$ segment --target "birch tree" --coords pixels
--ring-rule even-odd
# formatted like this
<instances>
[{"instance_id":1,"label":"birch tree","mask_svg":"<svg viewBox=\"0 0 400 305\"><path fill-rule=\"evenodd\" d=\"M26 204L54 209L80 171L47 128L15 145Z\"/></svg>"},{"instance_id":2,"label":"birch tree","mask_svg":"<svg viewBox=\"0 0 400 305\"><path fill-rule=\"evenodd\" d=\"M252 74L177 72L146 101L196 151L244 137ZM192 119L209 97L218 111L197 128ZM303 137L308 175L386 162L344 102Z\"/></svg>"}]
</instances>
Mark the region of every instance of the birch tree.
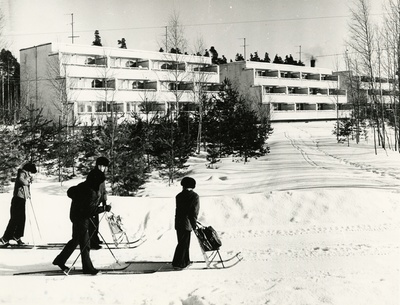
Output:
<instances>
[{"instance_id":1,"label":"birch tree","mask_svg":"<svg viewBox=\"0 0 400 305\"><path fill-rule=\"evenodd\" d=\"M377 153L377 145L375 135L377 131L380 141L384 138L381 132L381 124L385 122L380 121L378 96L376 95L377 89L376 81L377 47L375 35L376 35L376 28L373 24L370 18L370 8L368 0L354 0L354 8L351 8L351 20L349 24L350 39L348 43L349 47L357 54L357 64L360 69L361 73L367 77L368 88L367 89L370 94L371 102L369 110L371 114L370 118L370 122L373 128L374 134L374 139L375 153ZM381 145L385 145L383 141Z\"/></svg>"},{"instance_id":2,"label":"birch tree","mask_svg":"<svg viewBox=\"0 0 400 305\"><path fill-rule=\"evenodd\" d=\"M399 96L400 80L398 76L400 75L399 65L400 59L400 0L388 0L387 4L385 7L385 20L382 32L382 37L384 37L386 53L387 53L386 60L387 64L386 69L389 79L393 80L391 83L391 93L392 91L391 100L392 107L393 112L391 113L390 121L394 127L395 149L400 152L399 119Z\"/></svg>"}]
</instances>

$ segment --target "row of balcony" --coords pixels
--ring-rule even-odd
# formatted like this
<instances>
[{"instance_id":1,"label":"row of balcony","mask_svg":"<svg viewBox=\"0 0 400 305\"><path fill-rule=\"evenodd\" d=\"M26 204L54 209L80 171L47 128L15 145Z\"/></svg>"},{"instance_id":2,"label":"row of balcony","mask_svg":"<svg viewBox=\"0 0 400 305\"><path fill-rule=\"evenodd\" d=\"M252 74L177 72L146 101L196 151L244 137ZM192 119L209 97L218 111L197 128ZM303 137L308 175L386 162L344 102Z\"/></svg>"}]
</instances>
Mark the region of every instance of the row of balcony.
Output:
<instances>
[{"instance_id":1,"label":"row of balcony","mask_svg":"<svg viewBox=\"0 0 400 305\"><path fill-rule=\"evenodd\" d=\"M317 103L313 104L307 103L271 103L273 111L322 111L343 110L349 110L351 105L347 104L343 104L325 103Z\"/></svg>"},{"instance_id":2,"label":"row of balcony","mask_svg":"<svg viewBox=\"0 0 400 305\"><path fill-rule=\"evenodd\" d=\"M64 60L64 63L69 65L88 66L101 68L107 67L111 68L128 69L160 70L181 72L185 71L207 73L219 73L219 69L217 65L199 63L179 62L179 58L174 58L166 56L165 60L142 58L128 58L100 56L77 55L68 57L68 60Z\"/></svg>"},{"instance_id":3,"label":"row of balcony","mask_svg":"<svg viewBox=\"0 0 400 305\"><path fill-rule=\"evenodd\" d=\"M293 79L297 79L324 81L333 81L337 82L338 81L338 77L337 75L325 74L313 73L309 73L297 71L293 71L271 70L260 70L256 69L255 72L255 77L258 78L278 78Z\"/></svg>"},{"instance_id":4,"label":"row of balcony","mask_svg":"<svg viewBox=\"0 0 400 305\"><path fill-rule=\"evenodd\" d=\"M95 101L91 102L77 102L77 111L78 115L92 114L95 115L110 114L112 107L114 113L124 114L128 114L133 112L140 113L165 113L167 110L176 111L178 107L180 111L192 112L198 110L198 104L191 102L181 102L177 103L173 102L162 103L154 101L142 102L106 102Z\"/></svg>"},{"instance_id":5,"label":"row of balcony","mask_svg":"<svg viewBox=\"0 0 400 305\"><path fill-rule=\"evenodd\" d=\"M273 86L264 86L264 94L286 94L291 95L289 94L300 95L338 95L345 96L346 94L346 90L337 89L319 88L307 88L301 87Z\"/></svg>"},{"instance_id":6,"label":"row of balcony","mask_svg":"<svg viewBox=\"0 0 400 305\"><path fill-rule=\"evenodd\" d=\"M159 91L157 90L166 91L190 91L201 90L206 92L213 91L220 91L220 84L210 83L195 84L192 82L157 81L145 80L120 79L86 78L80 77L82 78L69 78L69 87L72 89L85 89L83 90L92 89L117 90L146 90Z\"/></svg>"}]
</instances>

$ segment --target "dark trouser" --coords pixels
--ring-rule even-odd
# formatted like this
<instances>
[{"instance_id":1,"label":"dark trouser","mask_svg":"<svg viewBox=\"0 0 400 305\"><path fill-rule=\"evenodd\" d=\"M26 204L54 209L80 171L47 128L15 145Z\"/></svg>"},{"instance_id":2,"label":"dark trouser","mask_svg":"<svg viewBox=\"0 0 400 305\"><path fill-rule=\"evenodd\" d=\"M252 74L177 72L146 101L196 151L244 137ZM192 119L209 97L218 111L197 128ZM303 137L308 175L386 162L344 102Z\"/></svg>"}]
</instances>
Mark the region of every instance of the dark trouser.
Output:
<instances>
[{"instance_id":1,"label":"dark trouser","mask_svg":"<svg viewBox=\"0 0 400 305\"><path fill-rule=\"evenodd\" d=\"M80 249L83 272L89 272L95 269L90 258L90 253L89 255L90 247L90 243L88 230L90 219L84 219L74 222L73 221L72 232L72 238L66 245L59 255L55 258L54 262L57 264L65 264L76 248L79 243Z\"/></svg>"},{"instance_id":2,"label":"dark trouser","mask_svg":"<svg viewBox=\"0 0 400 305\"><path fill-rule=\"evenodd\" d=\"M10 213L10 219L7 227L4 233L3 238L7 241L13 238L20 239L24 234L26 216L25 212L26 200L22 198L17 197L13 197L11 202Z\"/></svg>"},{"instance_id":3,"label":"dark trouser","mask_svg":"<svg viewBox=\"0 0 400 305\"><path fill-rule=\"evenodd\" d=\"M100 244L100 240L98 235L99 219L99 215L97 214L94 216L92 216L89 222L89 233L91 246L95 246Z\"/></svg>"},{"instance_id":4,"label":"dark trouser","mask_svg":"<svg viewBox=\"0 0 400 305\"><path fill-rule=\"evenodd\" d=\"M189 249L190 245L191 231L183 230L177 230L177 238L178 242L174 255L172 263L173 266L176 267L184 268L190 264Z\"/></svg>"}]
</instances>

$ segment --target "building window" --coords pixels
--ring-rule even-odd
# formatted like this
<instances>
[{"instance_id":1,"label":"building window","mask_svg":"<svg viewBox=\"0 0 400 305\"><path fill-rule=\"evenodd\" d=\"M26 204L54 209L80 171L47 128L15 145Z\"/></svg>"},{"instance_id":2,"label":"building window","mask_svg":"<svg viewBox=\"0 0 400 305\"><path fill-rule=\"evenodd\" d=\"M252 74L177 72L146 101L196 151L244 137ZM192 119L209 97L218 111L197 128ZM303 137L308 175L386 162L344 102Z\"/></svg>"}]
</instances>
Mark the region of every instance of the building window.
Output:
<instances>
[{"instance_id":1,"label":"building window","mask_svg":"<svg viewBox=\"0 0 400 305\"><path fill-rule=\"evenodd\" d=\"M179 89L178 86L178 84L176 83L168 83L168 90L174 90L174 91Z\"/></svg>"},{"instance_id":2,"label":"building window","mask_svg":"<svg viewBox=\"0 0 400 305\"><path fill-rule=\"evenodd\" d=\"M92 102L79 102L77 106L78 113L92 113L92 108L93 110L91 103Z\"/></svg>"},{"instance_id":3,"label":"building window","mask_svg":"<svg viewBox=\"0 0 400 305\"><path fill-rule=\"evenodd\" d=\"M135 112L136 112L136 103L132 102L127 102L126 105L126 109L128 113Z\"/></svg>"},{"instance_id":4,"label":"building window","mask_svg":"<svg viewBox=\"0 0 400 305\"><path fill-rule=\"evenodd\" d=\"M86 65L94 65L95 63L95 59L90 57L86 59L85 62Z\"/></svg>"},{"instance_id":5,"label":"building window","mask_svg":"<svg viewBox=\"0 0 400 305\"><path fill-rule=\"evenodd\" d=\"M137 66L135 61L130 60L126 62L125 66L128 67L136 67Z\"/></svg>"},{"instance_id":6,"label":"building window","mask_svg":"<svg viewBox=\"0 0 400 305\"><path fill-rule=\"evenodd\" d=\"M103 112L107 112L107 103L105 102L97 102L95 106L95 111L96 113Z\"/></svg>"},{"instance_id":7,"label":"building window","mask_svg":"<svg viewBox=\"0 0 400 305\"><path fill-rule=\"evenodd\" d=\"M102 79L94 79L91 84L91 87L94 88L106 88L115 89L115 79L106 79L108 80Z\"/></svg>"},{"instance_id":8,"label":"building window","mask_svg":"<svg viewBox=\"0 0 400 305\"><path fill-rule=\"evenodd\" d=\"M88 65L106 66L107 64L107 57L94 57L96 58L91 57L87 57L86 61L85 59L85 64Z\"/></svg>"},{"instance_id":9,"label":"building window","mask_svg":"<svg viewBox=\"0 0 400 305\"><path fill-rule=\"evenodd\" d=\"M179 103L179 107L180 111L189 112L193 112L197 110L198 110L198 105L194 103L188 102L181 102L183 103Z\"/></svg>"},{"instance_id":10,"label":"building window","mask_svg":"<svg viewBox=\"0 0 400 305\"><path fill-rule=\"evenodd\" d=\"M145 113L154 112L164 112L165 108L165 104L163 103L159 103L152 101L146 101L148 102L144 102L140 103L139 107L140 111Z\"/></svg>"},{"instance_id":11,"label":"building window","mask_svg":"<svg viewBox=\"0 0 400 305\"><path fill-rule=\"evenodd\" d=\"M85 109L85 104L83 103L79 103L78 106L78 113L82 113L86 112Z\"/></svg>"},{"instance_id":12,"label":"building window","mask_svg":"<svg viewBox=\"0 0 400 305\"><path fill-rule=\"evenodd\" d=\"M99 113L110 112L111 112L111 105L113 105L113 111L116 112L124 112L124 104L120 102L108 102L102 101L100 102L96 102L95 107L95 112Z\"/></svg>"},{"instance_id":13,"label":"building window","mask_svg":"<svg viewBox=\"0 0 400 305\"><path fill-rule=\"evenodd\" d=\"M119 89L128 89L128 80L120 80L118 81L119 85Z\"/></svg>"},{"instance_id":14,"label":"building window","mask_svg":"<svg viewBox=\"0 0 400 305\"><path fill-rule=\"evenodd\" d=\"M132 89L145 89L144 85L144 81L133 81L132 85Z\"/></svg>"}]
</instances>

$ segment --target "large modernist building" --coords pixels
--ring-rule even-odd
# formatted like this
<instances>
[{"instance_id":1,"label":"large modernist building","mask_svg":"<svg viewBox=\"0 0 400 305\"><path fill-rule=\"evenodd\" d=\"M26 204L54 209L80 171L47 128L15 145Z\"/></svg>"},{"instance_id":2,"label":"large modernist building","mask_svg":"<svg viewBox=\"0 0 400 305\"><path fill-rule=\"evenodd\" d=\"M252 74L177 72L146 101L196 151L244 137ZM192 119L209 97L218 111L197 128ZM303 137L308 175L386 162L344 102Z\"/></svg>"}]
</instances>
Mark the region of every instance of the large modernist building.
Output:
<instances>
[{"instance_id":1,"label":"large modernist building","mask_svg":"<svg viewBox=\"0 0 400 305\"><path fill-rule=\"evenodd\" d=\"M104 47L69 44L53 44L49 43L20 50L22 99L26 104L39 109L43 109L45 116L57 121L61 118L70 117L79 124L98 123L108 118L111 112L121 119L129 118L132 112L140 112L140 107L145 107L147 113L163 112L169 110L175 111L177 107L181 109L190 111L195 109L200 92L211 92L219 90L219 66L210 64L212 59L208 57Z\"/></svg>"},{"instance_id":2,"label":"large modernist building","mask_svg":"<svg viewBox=\"0 0 400 305\"><path fill-rule=\"evenodd\" d=\"M333 74L331 70L322 68L260 62L250 61L241 61L228 63L220 66L220 72L221 80L227 78L238 85L242 93L252 95L254 99L258 101L270 109L272 121L311 120L325 120L334 119L348 115L347 99L346 90L340 89L339 76Z\"/></svg>"},{"instance_id":3,"label":"large modernist building","mask_svg":"<svg viewBox=\"0 0 400 305\"><path fill-rule=\"evenodd\" d=\"M210 57L93 46L70 44L53 44L49 43L20 50L21 72L21 100L36 109L43 109L43 115L56 121L68 119L79 124L97 124L109 118L111 113L121 119L128 119L133 112L141 113L144 106L148 113L182 110L191 111L195 109L201 93L214 93L219 90L221 81L228 78L237 85L243 94L251 94L256 101L270 110L272 121L334 119L348 115L346 90L340 89L340 76L333 74L330 69L250 61L233 62L221 65L213 65Z\"/></svg>"}]
</instances>

